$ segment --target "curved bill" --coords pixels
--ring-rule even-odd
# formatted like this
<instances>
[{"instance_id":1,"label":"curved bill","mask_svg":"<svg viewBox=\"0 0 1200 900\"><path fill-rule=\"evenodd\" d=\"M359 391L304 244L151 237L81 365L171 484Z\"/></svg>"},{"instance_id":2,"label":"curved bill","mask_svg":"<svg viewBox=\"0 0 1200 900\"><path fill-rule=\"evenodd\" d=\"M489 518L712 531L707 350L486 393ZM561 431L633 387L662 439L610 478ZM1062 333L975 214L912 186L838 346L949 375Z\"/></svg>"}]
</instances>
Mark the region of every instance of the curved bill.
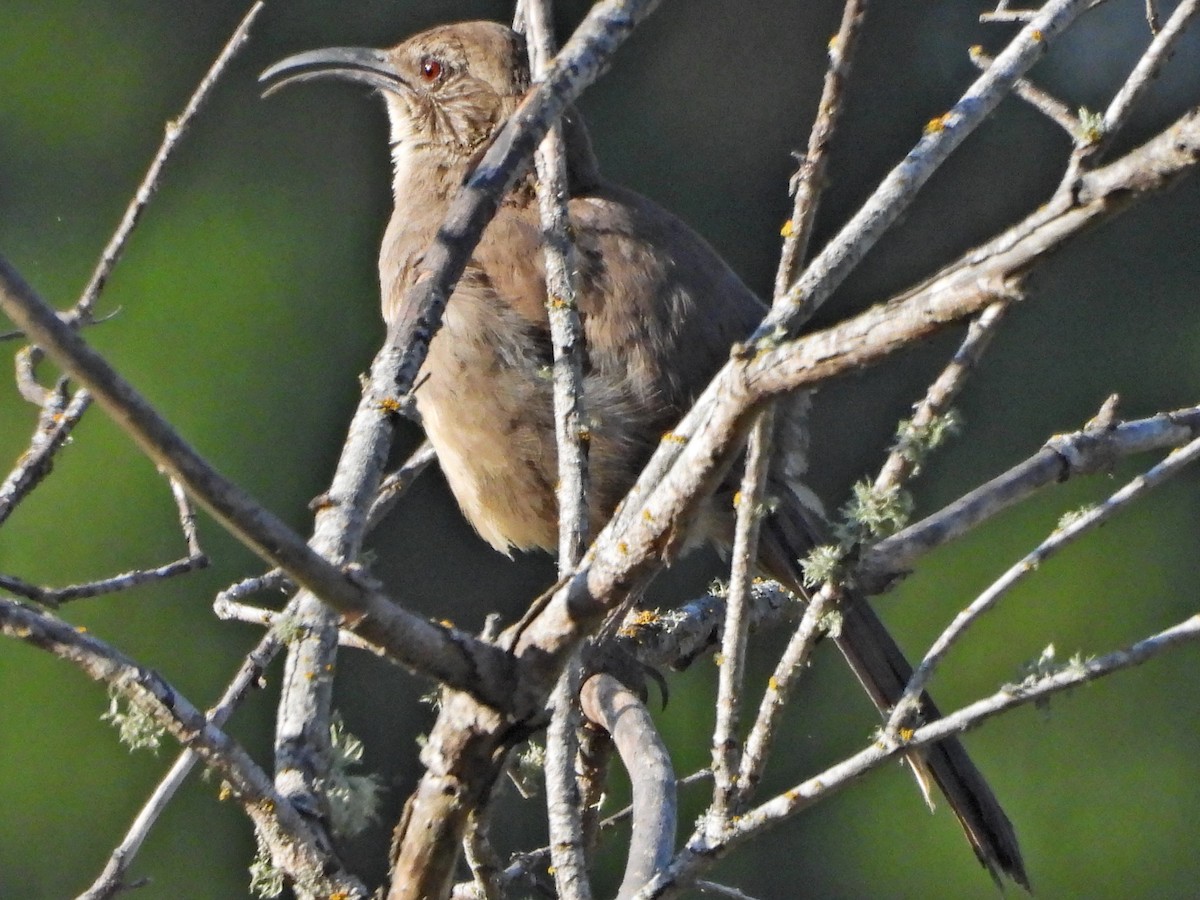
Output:
<instances>
[{"instance_id":1,"label":"curved bill","mask_svg":"<svg viewBox=\"0 0 1200 900\"><path fill-rule=\"evenodd\" d=\"M259 77L260 83L279 79L265 89L262 96L268 96L286 85L323 78L339 78L361 82L383 90L394 91L405 86L404 81L383 51L371 48L335 47L308 51L285 58L266 69Z\"/></svg>"}]
</instances>

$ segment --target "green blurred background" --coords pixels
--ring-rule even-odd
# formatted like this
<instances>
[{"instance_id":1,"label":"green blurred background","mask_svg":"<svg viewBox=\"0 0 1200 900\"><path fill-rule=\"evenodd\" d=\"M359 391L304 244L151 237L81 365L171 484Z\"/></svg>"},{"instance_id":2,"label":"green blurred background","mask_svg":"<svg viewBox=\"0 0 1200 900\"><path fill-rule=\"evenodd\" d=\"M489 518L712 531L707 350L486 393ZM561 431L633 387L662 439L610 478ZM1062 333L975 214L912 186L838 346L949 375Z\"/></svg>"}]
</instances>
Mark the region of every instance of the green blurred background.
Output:
<instances>
[{"instance_id":1,"label":"green blurred background","mask_svg":"<svg viewBox=\"0 0 1200 900\"><path fill-rule=\"evenodd\" d=\"M218 467L303 532L310 526L306 502L325 487L365 369L380 339L374 254L390 205L382 109L361 87L316 83L260 101L256 73L288 53L325 45L384 45L438 21L511 15L508 3L293 0L272 5L179 150L100 306L117 317L86 334ZM248 4L223 0L5 0L0 15L0 250L48 300L66 307L79 292L162 135ZM811 119L838 2L667 2L583 102L606 173L666 203L712 240L753 287L767 293L788 202L784 188ZM1075 242L1039 271L961 402L967 432L933 461L916 492L926 512L1032 452L1053 432L1079 427L1114 390L1128 418L1195 403L1200 395L1199 256L1200 180L1195 179ZM1143 668L989 724L967 741L1017 823L1039 897L1193 896L1200 879L1200 724L1196 650L1185 649ZM7 640L0 647L0 898L63 898L86 887L174 753L128 755L101 721L105 692L56 659ZM1061 655L1103 652L1182 619L1195 609L1200 478L1192 472L1047 566L974 631L934 685L944 708L992 691L1052 641ZM930 818L906 776L890 768L723 861L714 874L759 897L993 897L994 891L945 810ZM984 2L927 0L874 5L837 142L817 240L824 241L973 77L967 46L999 48L1012 29L976 23ZM0 533L0 571L55 586L164 562L182 552L169 495L152 467L99 411L92 411L49 478ZM900 289L1039 204L1057 181L1069 145L1063 135L1013 99L951 161L821 316L827 323ZM214 591L260 566L206 519L200 524L212 568L166 585L72 605L64 615L164 674L195 703L211 703L258 634L251 626L216 623L208 607ZM376 572L409 607L475 628L491 608L513 617L552 576L548 559L505 560L470 533L432 473L372 541ZM1049 530L1062 512L1106 495L1149 460L1137 459L1104 476L1055 489L936 556L881 605L910 650L918 652L970 598ZM851 481L876 469L893 428L955 345L953 334L819 394L813 483L830 506L840 505ZM252 838L248 823L208 780L193 779L150 838L134 872L154 878L140 897L245 897ZM367 741L367 763L388 784L387 823L418 775L415 738L432 719L417 699L427 686L376 660L344 653L337 699L351 729ZM863 744L875 722L834 654L823 652L791 714L769 787L783 787ZM1035 73L1073 107L1103 108L1148 39L1140 2L1124 0L1090 14ZM662 722L682 773L706 763L714 666L705 660L674 680ZM1200 34L1185 39L1122 143L1129 147L1200 99ZM268 760L278 668L229 726L262 760ZM0 469L26 448L35 414L0 382ZM539 805L505 802L501 843L539 841ZM662 584L662 601L698 590L716 570L703 558L689 561ZM381 880L386 826L347 848L352 866ZM699 793L684 798L684 829L704 805ZM760 639L759 684L777 647ZM563 3L564 23L575 22L587 4ZM601 887L612 889L613 851Z\"/></svg>"}]
</instances>

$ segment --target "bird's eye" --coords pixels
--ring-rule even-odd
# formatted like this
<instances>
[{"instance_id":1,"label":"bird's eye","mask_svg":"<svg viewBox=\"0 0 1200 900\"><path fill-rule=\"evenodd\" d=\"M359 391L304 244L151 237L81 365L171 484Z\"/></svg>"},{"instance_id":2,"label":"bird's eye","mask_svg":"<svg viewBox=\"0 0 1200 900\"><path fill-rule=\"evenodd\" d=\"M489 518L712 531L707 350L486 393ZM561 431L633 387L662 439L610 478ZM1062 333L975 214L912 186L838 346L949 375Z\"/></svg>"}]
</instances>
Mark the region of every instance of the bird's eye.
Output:
<instances>
[{"instance_id":1,"label":"bird's eye","mask_svg":"<svg viewBox=\"0 0 1200 900\"><path fill-rule=\"evenodd\" d=\"M444 67L441 61L432 57L427 57L421 60L420 67L421 76L424 81L431 84L439 80L442 76L444 71Z\"/></svg>"}]
</instances>

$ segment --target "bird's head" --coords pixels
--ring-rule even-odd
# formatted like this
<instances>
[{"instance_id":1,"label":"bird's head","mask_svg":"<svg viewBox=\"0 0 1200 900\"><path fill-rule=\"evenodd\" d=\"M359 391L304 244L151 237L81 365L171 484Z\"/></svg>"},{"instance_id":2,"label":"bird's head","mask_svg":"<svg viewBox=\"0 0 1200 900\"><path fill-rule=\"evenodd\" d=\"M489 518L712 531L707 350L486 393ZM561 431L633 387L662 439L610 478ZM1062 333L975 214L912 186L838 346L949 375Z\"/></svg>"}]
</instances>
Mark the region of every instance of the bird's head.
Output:
<instances>
[{"instance_id":1,"label":"bird's head","mask_svg":"<svg viewBox=\"0 0 1200 900\"><path fill-rule=\"evenodd\" d=\"M288 84L320 78L339 78L362 82L378 89L386 101L394 155L397 159L414 151L433 150L451 161L467 161L484 145L517 105L530 84L523 38L506 26L490 22L469 22L441 26L417 34L388 50L342 47L309 51L286 58L265 70L259 81L270 82L267 95Z\"/></svg>"}]
</instances>

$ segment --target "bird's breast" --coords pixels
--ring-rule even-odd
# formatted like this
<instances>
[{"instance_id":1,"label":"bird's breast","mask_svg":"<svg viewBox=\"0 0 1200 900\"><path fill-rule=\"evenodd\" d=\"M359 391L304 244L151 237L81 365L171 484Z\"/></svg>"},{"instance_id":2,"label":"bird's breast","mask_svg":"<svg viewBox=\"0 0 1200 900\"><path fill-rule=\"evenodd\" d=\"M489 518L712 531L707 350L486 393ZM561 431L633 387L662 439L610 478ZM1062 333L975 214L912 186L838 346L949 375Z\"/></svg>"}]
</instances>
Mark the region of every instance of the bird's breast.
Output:
<instances>
[{"instance_id":1,"label":"bird's breast","mask_svg":"<svg viewBox=\"0 0 1200 900\"><path fill-rule=\"evenodd\" d=\"M443 325L431 344L416 397L427 434L436 450L442 470L466 518L486 541L504 553L512 549L555 548L557 540L557 509L553 481L556 469L550 376L538 360L537 348L524 327L505 308L455 293L447 308Z\"/></svg>"}]
</instances>

